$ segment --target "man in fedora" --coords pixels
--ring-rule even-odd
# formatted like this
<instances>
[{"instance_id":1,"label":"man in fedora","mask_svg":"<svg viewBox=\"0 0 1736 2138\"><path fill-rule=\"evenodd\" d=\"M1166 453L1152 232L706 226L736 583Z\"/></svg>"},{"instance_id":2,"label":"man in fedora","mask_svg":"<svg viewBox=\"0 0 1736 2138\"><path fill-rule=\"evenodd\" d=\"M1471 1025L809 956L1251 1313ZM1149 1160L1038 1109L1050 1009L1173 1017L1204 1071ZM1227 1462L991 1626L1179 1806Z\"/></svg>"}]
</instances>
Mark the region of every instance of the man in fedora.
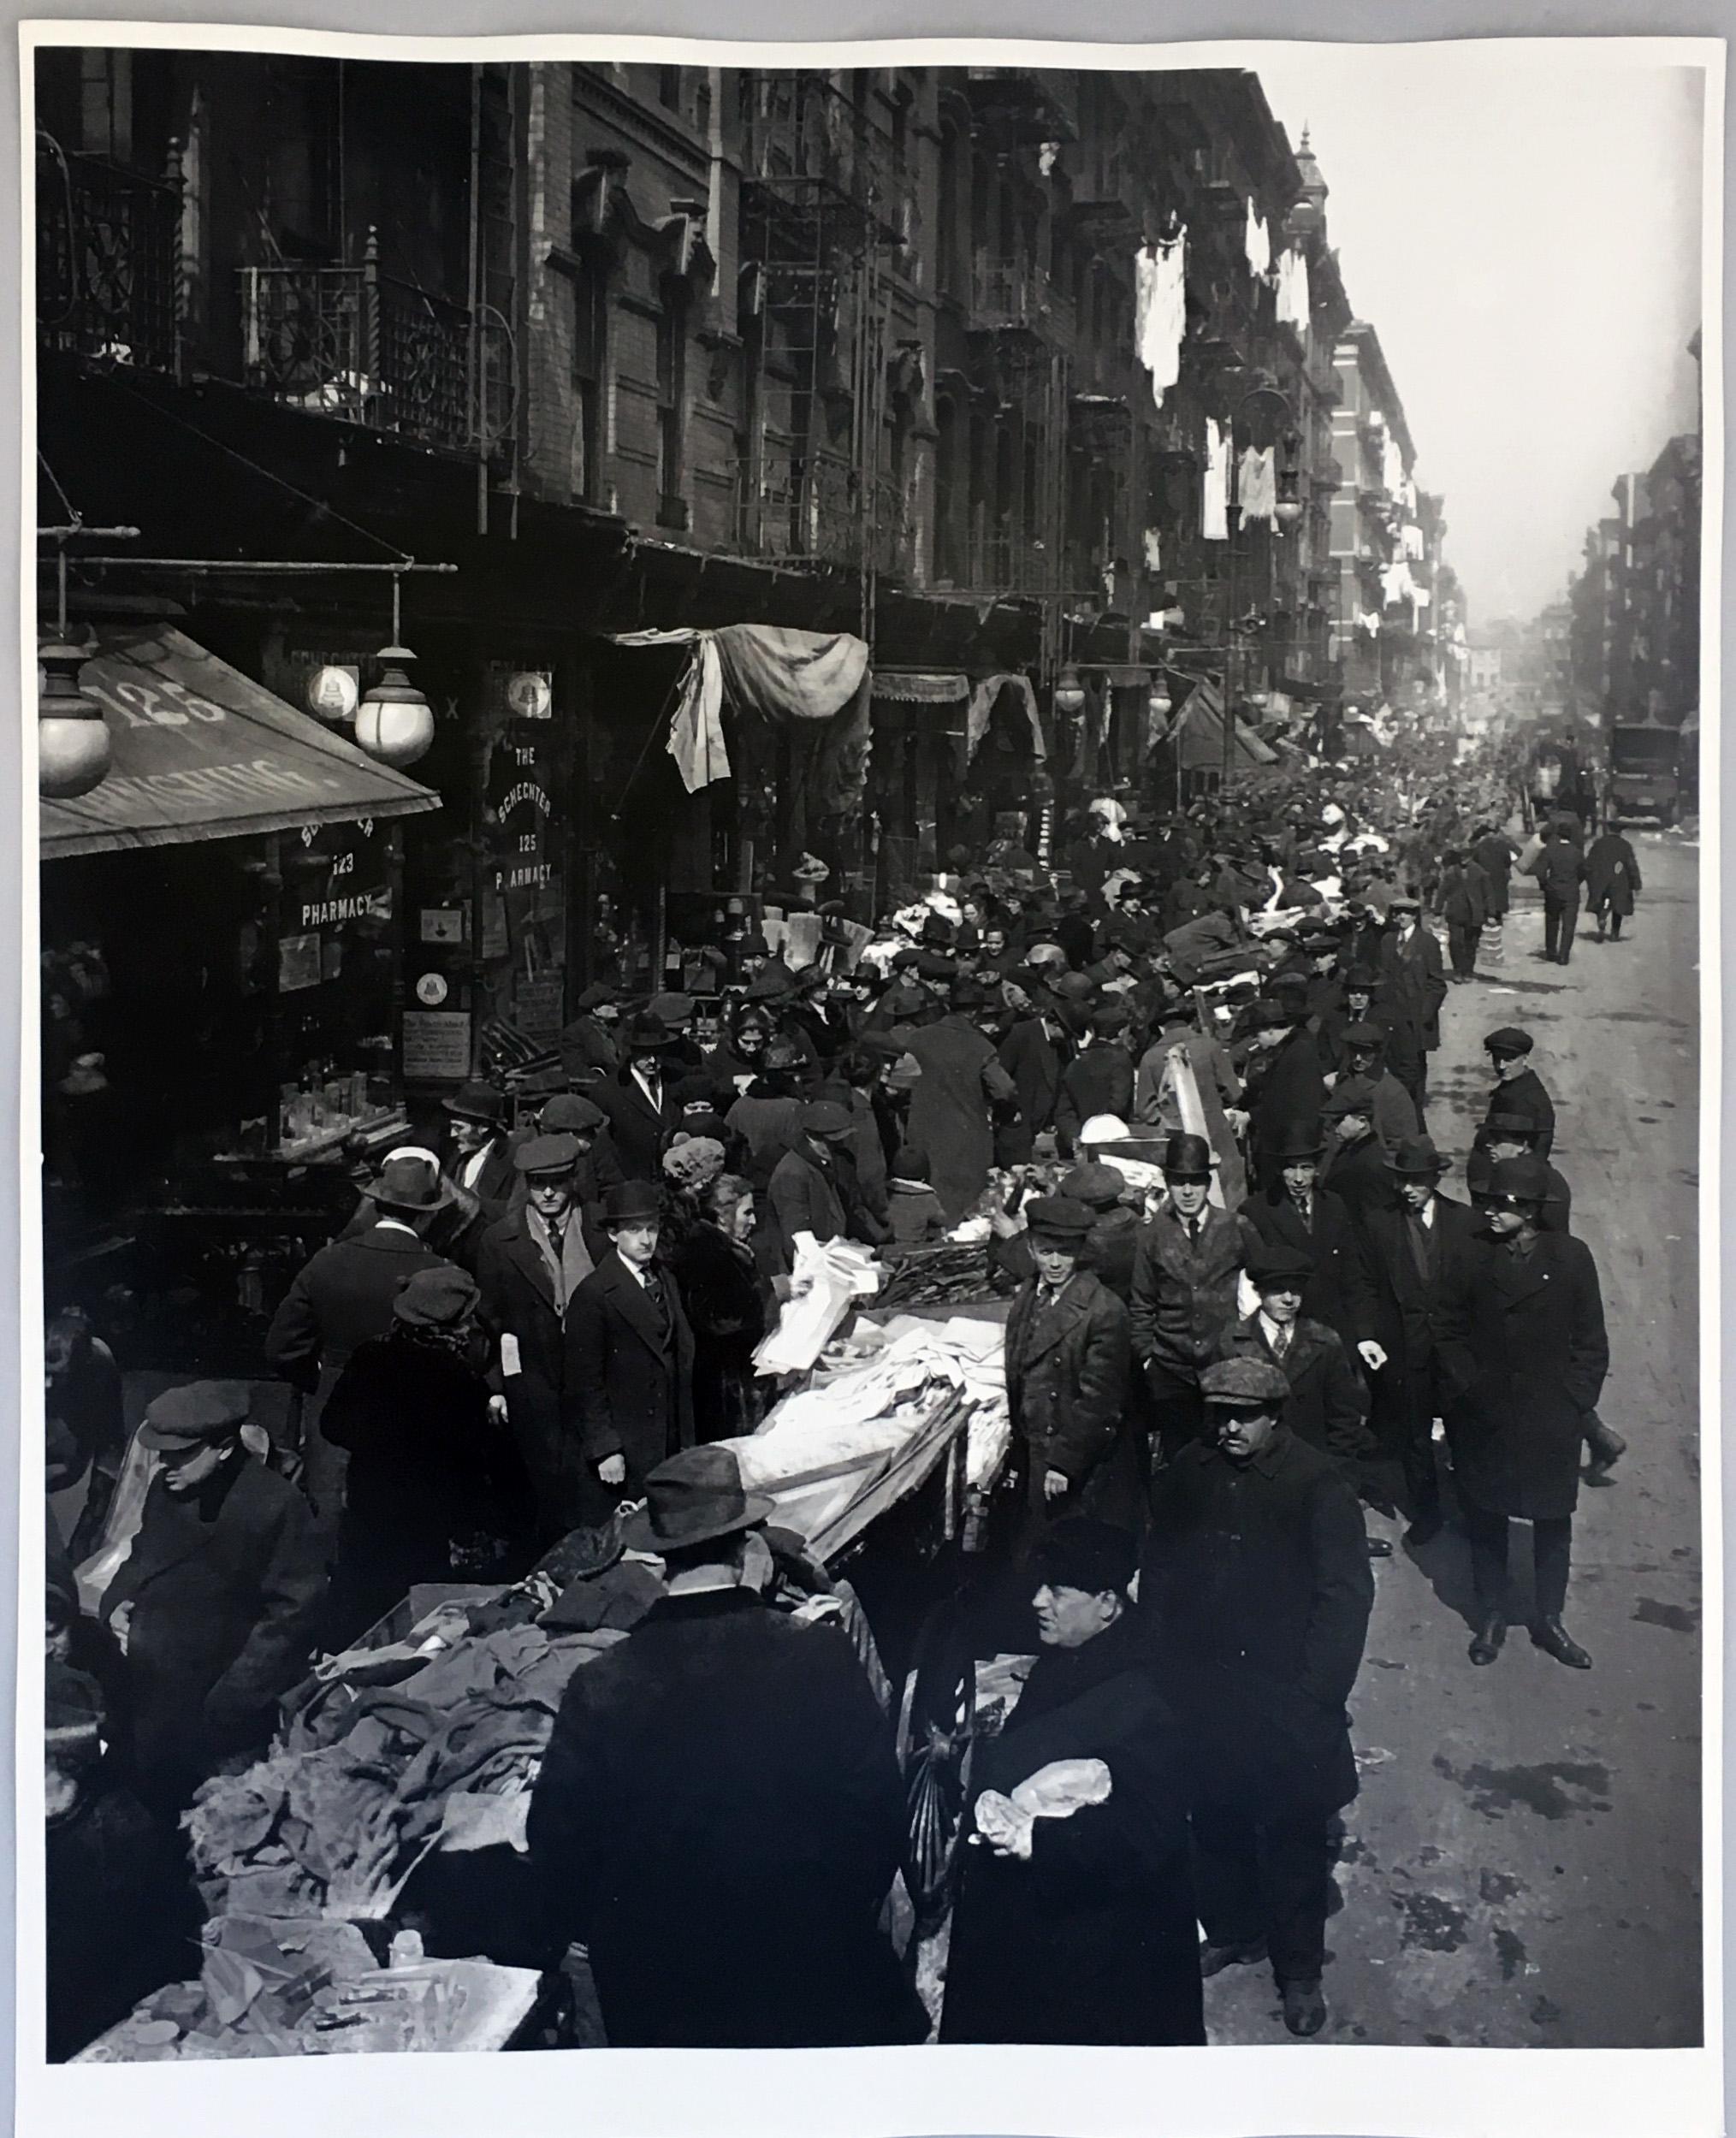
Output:
<instances>
[{"instance_id":1,"label":"man in fedora","mask_svg":"<svg viewBox=\"0 0 1736 2138\"><path fill-rule=\"evenodd\" d=\"M1199 1434L1202 1423L1200 1375L1213 1357L1218 1332L1235 1312L1239 1275L1259 1237L1246 1219L1211 1205L1212 1151L1203 1137L1180 1132L1166 1139L1162 1160L1166 1199L1143 1231L1135 1259L1131 1302L1132 1345L1152 1397L1157 1439L1152 1461L1167 1460Z\"/></svg>"},{"instance_id":2,"label":"man in fedora","mask_svg":"<svg viewBox=\"0 0 1736 2138\"><path fill-rule=\"evenodd\" d=\"M504 1214L516 1181L510 1140L505 1132L503 1095L492 1085L476 1080L465 1083L442 1104L448 1122L444 1170L456 1188L476 1199L483 1228Z\"/></svg>"},{"instance_id":3,"label":"man in fedora","mask_svg":"<svg viewBox=\"0 0 1736 2138\"><path fill-rule=\"evenodd\" d=\"M1085 1203L1066 1196L1035 1198L1027 1207L1027 1237L1033 1268L1014 1298L1005 1332L1005 1374L1014 1437L1025 1484L1023 1534L1029 1539L1058 1515L1087 1515L1137 1530L1143 1516L1141 1466L1129 1413L1131 1341L1128 1309L1083 1262L1095 1215Z\"/></svg>"},{"instance_id":4,"label":"man in fedora","mask_svg":"<svg viewBox=\"0 0 1736 2138\"><path fill-rule=\"evenodd\" d=\"M661 1154L680 1119L681 1105L677 1078L670 1074L665 1057L672 1037L662 1019L643 1010L630 1021L624 1038L627 1058L622 1067L590 1093L607 1115L614 1151L626 1180L655 1183L660 1179Z\"/></svg>"},{"instance_id":5,"label":"man in fedora","mask_svg":"<svg viewBox=\"0 0 1736 2138\"><path fill-rule=\"evenodd\" d=\"M1317 1036L1308 1027L1305 991L1289 987L1276 990L1256 1004L1249 1015L1258 1051L1250 1063L1248 1081L1248 1140L1254 1179L1262 1189L1277 1186L1282 1164L1278 1147L1295 1122L1317 1117L1325 1093Z\"/></svg>"},{"instance_id":6,"label":"man in fedora","mask_svg":"<svg viewBox=\"0 0 1736 2138\"><path fill-rule=\"evenodd\" d=\"M264 1350L268 1363L302 1398L302 1442L305 1487L323 1530L334 1537L341 1508L345 1455L319 1432L319 1413L349 1358L360 1343L389 1332L395 1299L412 1276L424 1269L454 1266L425 1243L425 1230L451 1201L452 1187L427 1156L391 1155L363 1193L374 1214L365 1229L345 1234L318 1250L294 1278L267 1332Z\"/></svg>"},{"instance_id":7,"label":"man in fedora","mask_svg":"<svg viewBox=\"0 0 1736 2138\"><path fill-rule=\"evenodd\" d=\"M1443 1528L1441 1493L1432 1439L1433 1422L1444 1411L1438 1357L1441 1301L1478 1229L1477 1212L1439 1191L1449 1165L1428 1137L1413 1135L1401 1141L1386 1161L1390 1199L1366 1207L1361 1218L1367 1247L1372 1310L1365 1327L1380 1358L1374 1376L1372 1422L1387 1463L1400 1472L1410 1521L1404 1541L1413 1548L1429 1543Z\"/></svg>"},{"instance_id":8,"label":"man in fedora","mask_svg":"<svg viewBox=\"0 0 1736 2138\"><path fill-rule=\"evenodd\" d=\"M695 1435L692 1395L693 1338L676 1282L658 1264L661 1193L649 1183L629 1181L605 1198L604 1226L611 1247L567 1302L564 1336L564 1406L566 1430L581 1446L585 1501L591 1519L606 1519L621 1500L640 1497L649 1473L676 1450L691 1446Z\"/></svg>"},{"instance_id":9,"label":"man in fedora","mask_svg":"<svg viewBox=\"0 0 1736 2138\"><path fill-rule=\"evenodd\" d=\"M628 1526L625 1542L664 1561L669 1591L622 1642L570 1679L534 1790L528 1821L529 1852L554 1952L576 1940L586 1947L611 2047L816 2047L919 2040L926 2022L877 1921L905 1845L904 1792L888 1726L849 1641L832 1624L801 1622L770 1604L775 1557L763 1530L773 1503L745 1491L732 1451L704 1445L670 1456L642 1480L646 1507Z\"/></svg>"},{"instance_id":10,"label":"man in fedora","mask_svg":"<svg viewBox=\"0 0 1736 2138\"><path fill-rule=\"evenodd\" d=\"M484 1313L497 1344L497 1388L536 1501L537 1535L544 1543L554 1542L583 1519L587 1496L579 1439L566 1411L566 1320L569 1302L607 1249L599 1223L593 1231L581 1193L581 1140L571 1131L538 1134L519 1146L516 1159L525 1192L521 1205L485 1234L477 1267Z\"/></svg>"},{"instance_id":11,"label":"man in fedora","mask_svg":"<svg viewBox=\"0 0 1736 2138\"><path fill-rule=\"evenodd\" d=\"M1562 1626L1582 1443L1608 1371L1609 1353L1598 1276L1584 1241L1541 1229L1548 1170L1536 1158L1501 1160L1491 1170L1486 1219L1467 1253L1448 1275L1438 1316L1438 1350L1455 1483L1471 1543L1478 1616L1469 1656L1476 1665L1491 1664L1502 1650L1508 1621L1507 1555L1511 1518L1531 1522L1535 1573L1534 1644L1569 1667L1589 1669L1591 1659Z\"/></svg>"},{"instance_id":12,"label":"man in fedora","mask_svg":"<svg viewBox=\"0 0 1736 2138\"><path fill-rule=\"evenodd\" d=\"M1210 1365L1201 1377L1210 1427L1156 1478L1138 1601L1151 1629L1159 1685L1180 1720L1188 1752L1204 1976L1269 1958L1291 2034L1316 2035L1327 2019L1321 1985L1330 1880L1330 1817L1356 1797L1358 1782L1346 1709L1360 1665L1373 1594L1362 1515L1333 1458L1301 1440L1283 1421L1291 1389L1282 1367L1263 1358L1240 1355Z\"/></svg>"},{"instance_id":13,"label":"man in fedora","mask_svg":"<svg viewBox=\"0 0 1736 2138\"><path fill-rule=\"evenodd\" d=\"M234 1770L262 1755L276 1726L278 1701L304 1675L327 1584L323 1553L305 1502L298 1490L247 1451L240 1434L250 1416L247 1390L240 1383L198 1382L166 1390L147 1409L138 1438L159 1458L137 1534L101 1601L100 1614L124 1657L130 1761L140 1797L162 1816L173 1819L220 1762Z\"/></svg>"},{"instance_id":14,"label":"man in fedora","mask_svg":"<svg viewBox=\"0 0 1736 2138\"><path fill-rule=\"evenodd\" d=\"M1533 1155L1547 1162L1553 1148L1556 1115L1551 1098L1529 1061L1535 1044L1531 1034L1518 1027L1504 1027L1488 1033L1484 1044L1496 1084L1490 1096L1489 1113L1524 1114L1532 1122L1534 1136Z\"/></svg>"},{"instance_id":15,"label":"man in fedora","mask_svg":"<svg viewBox=\"0 0 1736 2138\"><path fill-rule=\"evenodd\" d=\"M1295 1121L1271 1129L1267 1148L1275 1172L1271 1184L1248 1197L1240 1211L1265 1247L1281 1247L1307 1254L1312 1269L1301 1300L1303 1315L1335 1330L1352 1359L1365 1335L1372 1303L1370 1279L1362 1241L1350 1209L1337 1193L1319 1183L1325 1138L1318 1117Z\"/></svg>"}]
</instances>

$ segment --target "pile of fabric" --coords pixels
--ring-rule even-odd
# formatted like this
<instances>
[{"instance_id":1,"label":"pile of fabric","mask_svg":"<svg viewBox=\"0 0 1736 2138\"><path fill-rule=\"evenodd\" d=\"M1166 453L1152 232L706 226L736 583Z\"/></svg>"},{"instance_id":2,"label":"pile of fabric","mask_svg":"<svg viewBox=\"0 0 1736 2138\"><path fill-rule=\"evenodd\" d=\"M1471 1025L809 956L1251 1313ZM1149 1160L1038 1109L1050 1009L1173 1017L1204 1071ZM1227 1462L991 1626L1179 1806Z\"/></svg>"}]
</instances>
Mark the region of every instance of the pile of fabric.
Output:
<instances>
[{"instance_id":1,"label":"pile of fabric","mask_svg":"<svg viewBox=\"0 0 1736 2138\"><path fill-rule=\"evenodd\" d=\"M777 1503L772 1521L797 1533L821 1561L831 1559L891 1505L918 1488L957 1445L963 1443L964 1485L984 1490L1000 1472L1010 1441L1004 1364L1004 1330L998 1322L962 1318L939 1322L895 1315L882 1326L865 1322L825 1353L810 1385L779 1401L755 1435L731 1442L748 1489L768 1494Z\"/></svg>"},{"instance_id":2,"label":"pile of fabric","mask_svg":"<svg viewBox=\"0 0 1736 2138\"><path fill-rule=\"evenodd\" d=\"M210 1914L379 1919L388 1914L416 1866L435 1847L475 1847L483 1839L522 1840L523 1811L571 1673L621 1639L663 1591L655 1564L619 1555L566 1582L548 1568L487 1603L436 1608L399 1643L351 1651L323 1665L310 1694L287 1724L270 1756L236 1776L216 1776L200 1789L186 1819L196 1877Z\"/></svg>"}]
</instances>

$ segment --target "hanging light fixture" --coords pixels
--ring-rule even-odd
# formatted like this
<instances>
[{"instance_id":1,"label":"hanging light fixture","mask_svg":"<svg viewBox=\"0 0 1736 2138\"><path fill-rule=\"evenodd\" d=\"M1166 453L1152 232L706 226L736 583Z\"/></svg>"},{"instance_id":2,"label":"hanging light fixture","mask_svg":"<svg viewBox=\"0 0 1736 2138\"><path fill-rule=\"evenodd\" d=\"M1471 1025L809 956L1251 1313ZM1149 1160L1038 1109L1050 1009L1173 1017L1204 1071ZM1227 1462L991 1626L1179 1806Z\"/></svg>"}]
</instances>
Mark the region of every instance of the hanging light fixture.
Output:
<instances>
[{"instance_id":1,"label":"hanging light fixture","mask_svg":"<svg viewBox=\"0 0 1736 2138\"><path fill-rule=\"evenodd\" d=\"M39 793L48 800L70 800L91 792L105 779L112 761L112 739L100 704L80 687L80 671L92 649L68 643L63 616L57 637L39 647Z\"/></svg>"},{"instance_id":2,"label":"hanging light fixture","mask_svg":"<svg viewBox=\"0 0 1736 2138\"><path fill-rule=\"evenodd\" d=\"M1270 693L1263 687L1255 687L1247 693L1247 703L1257 710L1265 710L1270 703Z\"/></svg>"},{"instance_id":3,"label":"hanging light fixture","mask_svg":"<svg viewBox=\"0 0 1736 2138\"><path fill-rule=\"evenodd\" d=\"M393 572L393 643L380 650L381 677L362 698L355 715L355 739L359 748L379 761L400 769L420 760L431 746L435 734L435 715L426 697L406 672L417 657L400 641L400 578Z\"/></svg>"},{"instance_id":4,"label":"hanging light fixture","mask_svg":"<svg viewBox=\"0 0 1736 2138\"><path fill-rule=\"evenodd\" d=\"M1075 714L1082 709L1086 702L1086 693L1075 666L1069 662L1061 671L1053 692L1053 702L1056 711L1069 715Z\"/></svg>"},{"instance_id":5,"label":"hanging light fixture","mask_svg":"<svg viewBox=\"0 0 1736 2138\"><path fill-rule=\"evenodd\" d=\"M1173 702L1166 687L1166 681L1160 670L1154 675L1147 696L1147 709L1156 720L1166 720L1173 708Z\"/></svg>"},{"instance_id":6,"label":"hanging light fixture","mask_svg":"<svg viewBox=\"0 0 1736 2138\"><path fill-rule=\"evenodd\" d=\"M1298 494L1299 483L1298 461L1301 441L1294 432L1283 441L1282 461L1277 476L1275 514L1279 526L1288 529L1296 524L1303 515L1303 507Z\"/></svg>"},{"instance_id":7,"label":"hanging light fixture","mask_svg":"<svg viewBox=\"0 0 1736 2138\"><path fill-rule=\"evenodd\" d=\"M106 777L112 761L112 740L100 704L80 687L80 671L93 649L70 643L68 631L66 547L62 538L57 551L57 606L55 637L39 646L39 793L49 800L71 800L93 791ZM74 513L71 528L62 532L75 532L80 524Z\"/></svg>"}]
</instances>

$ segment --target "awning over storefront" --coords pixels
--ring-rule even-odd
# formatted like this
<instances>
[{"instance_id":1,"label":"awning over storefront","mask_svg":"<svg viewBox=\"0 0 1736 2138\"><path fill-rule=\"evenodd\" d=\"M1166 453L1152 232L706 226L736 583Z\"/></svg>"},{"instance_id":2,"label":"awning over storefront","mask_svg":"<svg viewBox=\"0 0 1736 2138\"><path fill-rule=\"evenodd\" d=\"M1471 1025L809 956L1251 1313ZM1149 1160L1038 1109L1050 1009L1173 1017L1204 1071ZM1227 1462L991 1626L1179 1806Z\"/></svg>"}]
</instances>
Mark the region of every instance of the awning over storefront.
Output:
<instances>
[{"instance_id":1,"label":"awning over storefront","mask_svg":"<svg viewBox=\"0 0 1736 2138\"><path fill-rule=\"evenodd\" d=\"M1047 745L1033 687L1028 678L1017 672L992 675L979 681L972 690L966 727L966 763L972 761L987 729L995 707L1004 692L1010 692L1028 729L1033 760L1040 766L1047 758Z\"/></svg>"},{"instance_id":2,"label":"awning over storefront","mask_svg":"<svg viewBox=\"0 0 1736 2138\"><path fill-rule=\"evenodd\" d=\"M872 690L874 697L896 703L926 704L950 704L969 700L972 687L963 673L877 668L874 671Z\"/></svg>"},{"instance_id":3,"label":"awning over storefront","mask_svg":"<svg viewBox=\"0 0 1736 2138\"><path fill-rule=\"evenodd\" d=\"M112 741L112 767L100 786L77 799L39 801L39 844L43 859L298 829L303 826L407 815L439 808L439 795L364 754L167 625L104 625L97 631L97 650L80 672L80 686L103 706Z\"/></svg>"},{"instance_id":4,"label":"awning over storefront","mask_svg":"<svg viewBox=\"0 0 1736 2138\"><path fill-rule=\"evenodd\" d=\"M1224 755L1224 717L1220 687L1210 678L1198 682L1182 708L1170 734L1179 741L1180 763L1183 768L1209 769L1222 767ZM1234 763L1265 767L1277 762L1277 753L1238 717L1234 723Z\"/></svg>"}]
</instances>

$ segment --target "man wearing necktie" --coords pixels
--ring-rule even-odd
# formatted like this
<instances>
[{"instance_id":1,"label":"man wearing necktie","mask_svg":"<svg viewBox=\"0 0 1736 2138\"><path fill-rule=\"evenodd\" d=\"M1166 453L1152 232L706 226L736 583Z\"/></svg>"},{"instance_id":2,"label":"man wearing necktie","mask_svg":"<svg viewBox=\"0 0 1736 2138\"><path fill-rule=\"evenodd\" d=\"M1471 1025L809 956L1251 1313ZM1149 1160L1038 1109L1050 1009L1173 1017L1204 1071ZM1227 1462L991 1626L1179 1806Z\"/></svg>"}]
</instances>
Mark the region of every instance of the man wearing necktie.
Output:
<instances>
[{"instance_id":1,"label":"man wearing necktie","mask_svg":"<svg viewBox=\"0 0 1736 2138\"><path fill-rule=\"evenodd\" d=\"M603 1222L612 1248L572 1294L566 1321L566 1398L568 1427L581 1442L590 1519L604 1519L621 1500L643 1497L644 1478L667 1456L695 1442L692 1393L693 1338L675 1281L657 1262L661 1212L660 1192L649 1183L630 1181L605 1197Z\"/></svg>"},{"instance_id":2,"label":"man wearing necktie","mask_svg":"<svg viewBox=\"0 0 1736 2138\"><path fill-rule=\"evenodd\" d=\"M1134 1349L1151 1394L1157 1439L1152 1462L1165 1460L1199 1434L1203 1418L1199 1374L1215 1355L1218 1334L1234 1314L1239 1272L1257 1237L1247 1221L1209 1203L1213 1154L1203 1136L1178 1133L1167 1139L1162 1162L1167 1199L1144 1229L1136 1252L1130 1306Z\"/></svg>"},{"instance_id":3,"label":"man wearing necktie","mask_svg":"<svg viewBox=\"0 0 1736 2138\"><path fill-rule=\"evenodd\" d=\"M579 1195L580 1137L566 1132L532 1136L518 1146L515 1161L525 1190L522 1205L484 1234L477 1262L485 1314L500 1347L495 1385L536 1497L537 1536L547 1543L581 1520L584 1484L578 1442L564 1416L566 1372L564 1322L571 1296L594 1269L594 1243L587 1238Z\"/></svg>"}]
</instances>

